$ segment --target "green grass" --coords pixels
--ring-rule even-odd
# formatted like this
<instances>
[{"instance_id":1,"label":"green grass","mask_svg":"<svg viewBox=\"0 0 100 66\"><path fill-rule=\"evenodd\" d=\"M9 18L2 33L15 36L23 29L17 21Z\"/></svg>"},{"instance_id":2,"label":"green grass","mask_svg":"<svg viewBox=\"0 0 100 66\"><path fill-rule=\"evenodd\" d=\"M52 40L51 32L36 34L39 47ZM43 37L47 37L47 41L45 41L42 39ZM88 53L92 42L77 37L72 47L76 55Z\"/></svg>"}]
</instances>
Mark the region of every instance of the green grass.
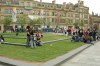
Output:
<instances>
[{"instance_id":1,"label":"green grass","mask_svg":"<svg viewBox=\"0 0 100 66\"><path fill-rule=\"evenodd\" d=\"M14 39L17 38L26 38L26 35L23 35L26 33L21 33L17 36L14 34L16 33L3 33L4 35L2 36L7 37L14 37L16 38L5 38L5 40L6 42L19 43L25 44L26 43L26 39ZM63 38L68 38L68 36L60 35L56 35L52 33L45 33L42 35L44 35L42 39L40 40L43 42L54 40L65 39Z\"/></svg>"},{"instance_id":2,"label":"green grass","mask_svg":"<svg viewBox=\"0 0 100 66\"><path fill-rule=\"evenodd\" d=\"M60 36L62 35L56 35L56 36L44 37L40 40L43 42L54 40L58 40L60 39L69 38L66 36L62 36L64 35ZM17 39L9 38L5 38L6 43L7 42L20 43L25 44L26 43L26 39Z\"/></svg>"},{"instance_id":3,"label":"green grass","mask_svg":"<svg viewBox=\"0 0 100 66\"><path fill-rule=\"evenodd\" d=\"M5 38L5 42L17 43L26 44L26 39L17 39L9 38Z\"/></svg>"},{"instance_id":4,"label":"green grass","mask_svg":"<svg viewBox=\"0 0 100 66\"><path fill-rule=\"evenodd\" d=\"M63 40L65 41L56 42L49 44L44 44L43 46L35 48L27 48L23 46L22 48L22 46L18 46L6 45L0 45L0 56L4 56L15 59L27 61L36 62L44 62L51 59L56 58L56 57L64 54L69 52L70 51L79 47L83 45L83 43L78 42L74 43L67 40Z\"/></svg>"}]
</instances>

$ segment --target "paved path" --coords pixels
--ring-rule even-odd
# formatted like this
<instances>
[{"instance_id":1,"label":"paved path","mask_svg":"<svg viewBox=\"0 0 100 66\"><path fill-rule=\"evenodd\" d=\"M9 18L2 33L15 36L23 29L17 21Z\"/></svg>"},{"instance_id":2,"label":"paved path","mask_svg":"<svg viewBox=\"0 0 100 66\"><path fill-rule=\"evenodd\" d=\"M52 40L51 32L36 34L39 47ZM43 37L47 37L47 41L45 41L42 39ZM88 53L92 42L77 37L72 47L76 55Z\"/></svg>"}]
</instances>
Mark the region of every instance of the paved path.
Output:
<instances>
[{"instance_id":1,"label":"paved path","mask_svg":"<svg viewBox=\"0 0 100 66\"><path fill-rule=\"evenodd\" d=\"M100 66L100 41L98 42L94 45L93 45L85 50L79 54L77 55L73 58L68 61L67 61L61 65L59 66Z\"/></svg>"}]
</instances>

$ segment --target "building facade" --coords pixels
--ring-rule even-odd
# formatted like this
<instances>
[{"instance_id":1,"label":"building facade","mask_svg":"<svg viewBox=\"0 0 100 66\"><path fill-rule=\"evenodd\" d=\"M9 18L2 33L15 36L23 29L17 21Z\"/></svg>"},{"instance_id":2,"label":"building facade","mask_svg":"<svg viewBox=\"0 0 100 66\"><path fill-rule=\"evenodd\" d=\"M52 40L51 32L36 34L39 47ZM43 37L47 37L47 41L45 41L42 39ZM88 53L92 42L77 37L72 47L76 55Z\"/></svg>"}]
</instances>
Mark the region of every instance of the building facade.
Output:
<instances>
[{"instance_id":1,"label":"building facade","mask_svg":"<svg viewBox=\"0 0 100 66\"><path fill-rule=\"evenodd\" d=\"M42 2L42 0L39 1L41 2L30 0L0 0L0 20L5 18L6 17L10 15L12 15L13 11L17 12L16 13L16 17L17 21L16 22L12 22L11 26L12 24L14 27L17 23L18 25L18 20L19 16L23 14L36 16L37 17L41 17L42 20L40 21L43 23L44 27L47 27L48 26L52 28L53 27L60 26L58 27L63 27L67 25L67 26L71 26L76 24L77 26L81 25L82 27L84 23L86 27L89 23L89 7L84 6L84 2L79 0L78 3L74 4L72 3L68 3L64 2L63 4L56 4L56 1L55 0L51 2L53 3ZM0 30L3 30L3 25L1 24L1 20L0 22Z\"/></svg>"},{"instance_id":2,"label":"building facade","mask_svg":"<svg viewBox=\"0 0 100 66\"><path fill-rule=\"evenodd\" d=\"M94 28L98 30L100 30L100 16L97 14L92 13L94 14L90 15L90 20L89 24L92 29L94 29Z\"/></svg>"}]
</instances>

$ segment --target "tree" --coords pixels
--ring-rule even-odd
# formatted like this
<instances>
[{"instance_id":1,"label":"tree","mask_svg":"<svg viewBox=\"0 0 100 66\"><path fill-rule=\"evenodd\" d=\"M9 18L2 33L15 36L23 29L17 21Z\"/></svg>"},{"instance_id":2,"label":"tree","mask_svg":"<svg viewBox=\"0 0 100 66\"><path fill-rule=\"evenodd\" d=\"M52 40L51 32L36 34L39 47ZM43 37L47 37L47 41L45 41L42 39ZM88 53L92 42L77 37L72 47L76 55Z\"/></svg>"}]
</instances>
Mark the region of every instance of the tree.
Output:
<instances>
[{"instance_id":1,"label":"tree","mask_svg":"<svg viewBox=\"0 0 100 66\"><path fill-rule=\"evenodd\" d=\"M66 19L66 23L65 23L68 28L72 27L73 23L74 22L70 22L72 21L68 19L67 21Z\"/></svg>"},{"instance_id":2,"label":"tree","mask_svg":"<svg viewBox=\"0 0 100 66\"><path fill-rule=\"evenodd\" d=\"M24 13L22 16L21 14L18 20L18 21L22 28L27 22L28 24L28 18Z\"/></svg>"},{"instance_id":3,"label":"tree","mask_svg":"<svg viewBox=\"0 0 100 66\"><path fill-rule=\"evenodd\" d=\"M84 23L81 19L81 22L79 22L79 25L82 29L84 27Z\"/></svg>"},{"instance_id":4,"label":"tree","mask_svg":"<svg viewBox=\"0 0 100 66\"><path fill-rule=\"evenodd\" d=\"M40 30L38 29L42 23L40 19L30 19L29 21L29 25L34 27L34 28L36 31L37 32Z\"/></svg>"},{"instance_id":5,"label":"tree","mask_svg":"<svg viewBox=\"0 0 100 66\"><path fill-rule=\"evenodd\" d=\"M5 28L4 30L6 31L7 30L7 26L9 26L11 24L12 20L10 16L8 16L1 20L2 21L2 25L3 23Z\"/></svg>"},{"instance_id":6,"label":"tree","mask_svg":"<svg viewBox=\"0 0 100 66\"><path fill-rule=\"evenodd\" d=\"M29 21L29 25L33 26L36 25L40 25L41 23L40 19L32 19L34 20L30 19Z\"/></svg>"},{"instance_id":7,"label":"tree","mask_svg":"<svg viewBox=\"0 0 100 66\"><path fill-rule=\"evenodd\" d=\"M73 24L75 28L78 28L79 27L78 24L79 26L78 22L74 22Z\"/></svg>"}]
</instances>

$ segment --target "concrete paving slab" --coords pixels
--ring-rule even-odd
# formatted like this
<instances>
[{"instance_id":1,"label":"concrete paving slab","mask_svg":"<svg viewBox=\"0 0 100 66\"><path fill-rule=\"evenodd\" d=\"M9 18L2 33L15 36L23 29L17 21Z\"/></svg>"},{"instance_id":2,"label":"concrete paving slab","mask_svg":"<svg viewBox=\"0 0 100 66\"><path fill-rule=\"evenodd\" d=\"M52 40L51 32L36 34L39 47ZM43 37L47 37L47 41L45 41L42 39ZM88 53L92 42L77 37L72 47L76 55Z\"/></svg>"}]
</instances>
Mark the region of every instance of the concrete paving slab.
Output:
<instances>
[{"instance_id":1,"label":"concrete paving slab","mask_svg":"<svg viewBox=\"0 0 100 66\"><path fill-rule=\"evenodd\" d=\"M94 44L96 45L93 45L85 50L85 51L82 52L73 58L68 61L67 61L64 63L58 66L100 66L100 41L96 43Z\"/></svg>"},{"instance_id":2,"label":"concrete paving slab","mask_svg":"<svg viewBox=\"0 0 100 66\"><path fill-rule=\"evenodd\" d=\"M87 44L74 50L62 56L60 56L56 58L46 62L47 63L45 63L40 66L57 66L61 64L67 60L68 60L82 51L87 48L91 46L90 44Z\"/></svg>"}]
</instances>

